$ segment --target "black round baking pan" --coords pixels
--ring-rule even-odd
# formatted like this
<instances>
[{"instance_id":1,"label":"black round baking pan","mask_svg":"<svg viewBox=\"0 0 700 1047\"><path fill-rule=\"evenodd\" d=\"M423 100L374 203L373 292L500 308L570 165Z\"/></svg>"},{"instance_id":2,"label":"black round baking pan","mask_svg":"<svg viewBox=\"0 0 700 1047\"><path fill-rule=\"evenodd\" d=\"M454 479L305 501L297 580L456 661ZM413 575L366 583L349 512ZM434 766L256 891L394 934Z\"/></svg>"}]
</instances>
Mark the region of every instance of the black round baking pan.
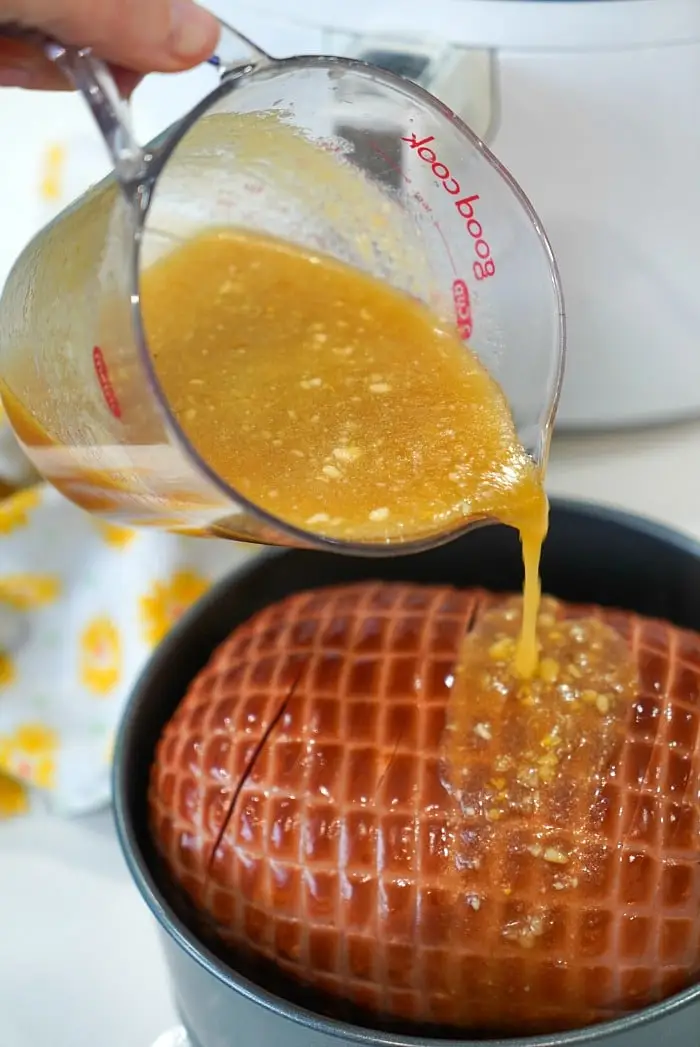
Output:
<instances>
[{"instance_id":1,"label":"black round baking pan","mask_svg":"<svg viewBox=\"0 0 700 1047\"><path fill-rule=\"evenodd\" d=\"M152 657L135 687L121 725L115 752L114 796L117 831L133 879L159 924L177 1007L194 1047L329 1047L362 1043L370 1047L481 1047L565 1047L594 1042L600 1047L655 1047L661 1037L679 1047L697 1047L700 1042L700 986L694 986L663 1002L610 1022L553 1035L487 1041L441 1034L433 1029L383 1027L364 1014L329 1015L325 1002L305 994L273 974L234 962L201 933L195 933L196 920L163 876L149 837L146 802L149 770L158 736L194 677L229 633L261 608L299 590L372 579L482 587L495 591L515 591L522 585L522 566L517 533L495 525L478 528L451 544L414 556L371 560L310 551L266 552L219 583L180 621ZM700 631L700 544L659 524L606 507L553 500L550 529L542 558L543 591L574 603L597 603L667 620L676 625Z\"/></svg>"}]
</instances>

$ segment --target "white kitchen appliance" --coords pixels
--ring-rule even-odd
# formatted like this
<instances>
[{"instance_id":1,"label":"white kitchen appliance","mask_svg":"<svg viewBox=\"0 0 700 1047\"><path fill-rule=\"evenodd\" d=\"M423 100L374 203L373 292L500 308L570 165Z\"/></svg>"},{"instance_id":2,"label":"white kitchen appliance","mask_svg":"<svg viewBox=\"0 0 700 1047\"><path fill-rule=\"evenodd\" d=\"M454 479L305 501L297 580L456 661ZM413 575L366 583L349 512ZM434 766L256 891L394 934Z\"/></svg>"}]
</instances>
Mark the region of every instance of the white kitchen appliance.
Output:
<instances>
[{"instance_id":1,"label":"white kitchen appliance","mask_svg":"<svg viewBox=\"0 0 700 1047\"><path fill-rule=\"evenodd\" d=\"M234 20L275 54L316 51L348 54L386 65L429 88L483 137L524 188L542 218L560 264L567 307L569 347L565 385L559 413L559 428L601 428L662 422L700 413L700 0L377 0L238 0Z\"/></svg>"},{"instance_id":2,"label":"white kitchen appliance","mask_svg":"<svg viewBox=\"0 0 700 1047\"><path fill-rule=\"evenodd\" d=\"M558 417L559 428L601 428L669 421L700 413L700 0L351 0L201 0L275 55L320 52L363 56L412 77L439 97L484 138L524 188L543 220L561 267L568 318L567 375ZM0 136L13 145L13 162L0 171L0 191L6 202L0 257L0 283L25 242L50 217L107 171L108 159L81 99L67 95L49 97L4 89L0 111ZM145 140L190 108L207 90L205 69L174 77L149 77L136 93L134 107L138 134ZM389 128L382 148L400 160L399 136ZM59 190L45 195L51 182L61 182ZM339 129L352 136L339 113ZM57 170L47 172L47 156Z\"/></svg>"}]
</instances>

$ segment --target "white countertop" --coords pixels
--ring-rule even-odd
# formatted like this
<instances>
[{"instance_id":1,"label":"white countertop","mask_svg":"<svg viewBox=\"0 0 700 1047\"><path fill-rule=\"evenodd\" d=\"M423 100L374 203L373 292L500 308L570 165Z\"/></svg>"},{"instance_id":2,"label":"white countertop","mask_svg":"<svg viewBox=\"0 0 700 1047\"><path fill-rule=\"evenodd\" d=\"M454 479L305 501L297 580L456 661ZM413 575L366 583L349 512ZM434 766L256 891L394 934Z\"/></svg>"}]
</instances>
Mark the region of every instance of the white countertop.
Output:
<instances>
[{"instance_id":1,"label":"white countertop","mask_svg":"<svg viewBox=\"0 0 700 1047\"><path fill-rule=\"evenodd\" d=\"M3 1047L145 1047L176 1022L154 926L147 910L129 879L114 836L108 813L66 823L42 814L0 825L0 924L3 938L0 953L0 1042ZM555 441L550 474L550 493L607 502L656 517L700 537L700 422L644 432L561 438Z\"/></svg>"},{"instance_id":2,"label":"white countertop","mask_svg":"<svg viewBox=\"0 0 700 1047\"><path fill-rule=\"evenodd\" d=\"M548 486L550 494L587 499L603 502L659 519L700 538L700 420L636 431L556 437L553 443Z\"/></svg>"}]
</instances>

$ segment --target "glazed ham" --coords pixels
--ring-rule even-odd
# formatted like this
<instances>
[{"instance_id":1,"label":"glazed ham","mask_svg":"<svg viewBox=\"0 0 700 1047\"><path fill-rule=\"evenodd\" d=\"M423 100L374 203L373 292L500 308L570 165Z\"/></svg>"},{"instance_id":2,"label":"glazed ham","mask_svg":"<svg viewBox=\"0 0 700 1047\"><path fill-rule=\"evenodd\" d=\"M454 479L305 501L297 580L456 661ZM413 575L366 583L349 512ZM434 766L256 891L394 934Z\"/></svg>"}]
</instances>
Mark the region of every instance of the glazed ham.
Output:
<instances>
[{"instance_id":1,"label":"glazed ham","mask_svg":"<svg viewBox=\"0 0 700 1047\"><path fill-rule=\"evenodd\" d=\"M594 789L580 777L559 783L571 802L558 813L537 804L529 815L469 821L450 789L445 769L445 730L460 644L482 615L504 599L481 592L398 584L367 583L298 594L265 609L233 632L190 686L160 738L152 770L149 800L152 834L167 871L235 957L251 954L271 962L299 982L383 1016L495 1034L537 1032L583 1026L659 1000L690 984L700 971L700 878L698 714L700 710L700 637L655 620L550 601L550 613L560 620L592 613L621 635L638 669L639 691L623 710L619 738ZM495 778L497 723L474 758Z\"/></svg>"}]
</instances>

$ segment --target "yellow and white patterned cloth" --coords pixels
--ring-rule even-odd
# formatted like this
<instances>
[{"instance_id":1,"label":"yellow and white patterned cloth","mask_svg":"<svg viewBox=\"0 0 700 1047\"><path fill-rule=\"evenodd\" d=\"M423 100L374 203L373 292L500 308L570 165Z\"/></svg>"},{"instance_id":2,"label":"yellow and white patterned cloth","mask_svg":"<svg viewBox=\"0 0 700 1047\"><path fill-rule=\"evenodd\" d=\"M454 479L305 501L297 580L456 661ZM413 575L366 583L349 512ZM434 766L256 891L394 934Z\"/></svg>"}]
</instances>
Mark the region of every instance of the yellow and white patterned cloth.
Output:
<instances>
[{"instance_id":1,"label":"yellow and white patterned cloth","mask_svg":"<svg viewBox=\"0 0 700 1047\"><path fill-rule=\"evenodd\" d=\"M108 802L110 797L110 764L115 730L132 685L152 651L183 612L201 596L213 582L256 553L255 548L222 541L180 537L146 530L136 531L111 525L78 509L48 485L32 484L0 501L0 818L26 813L36 803L48 803L58 814L81 814ZM4 422L0 422L0 475L14 482L30 475Z\"/></svg>"}]
</instances>

